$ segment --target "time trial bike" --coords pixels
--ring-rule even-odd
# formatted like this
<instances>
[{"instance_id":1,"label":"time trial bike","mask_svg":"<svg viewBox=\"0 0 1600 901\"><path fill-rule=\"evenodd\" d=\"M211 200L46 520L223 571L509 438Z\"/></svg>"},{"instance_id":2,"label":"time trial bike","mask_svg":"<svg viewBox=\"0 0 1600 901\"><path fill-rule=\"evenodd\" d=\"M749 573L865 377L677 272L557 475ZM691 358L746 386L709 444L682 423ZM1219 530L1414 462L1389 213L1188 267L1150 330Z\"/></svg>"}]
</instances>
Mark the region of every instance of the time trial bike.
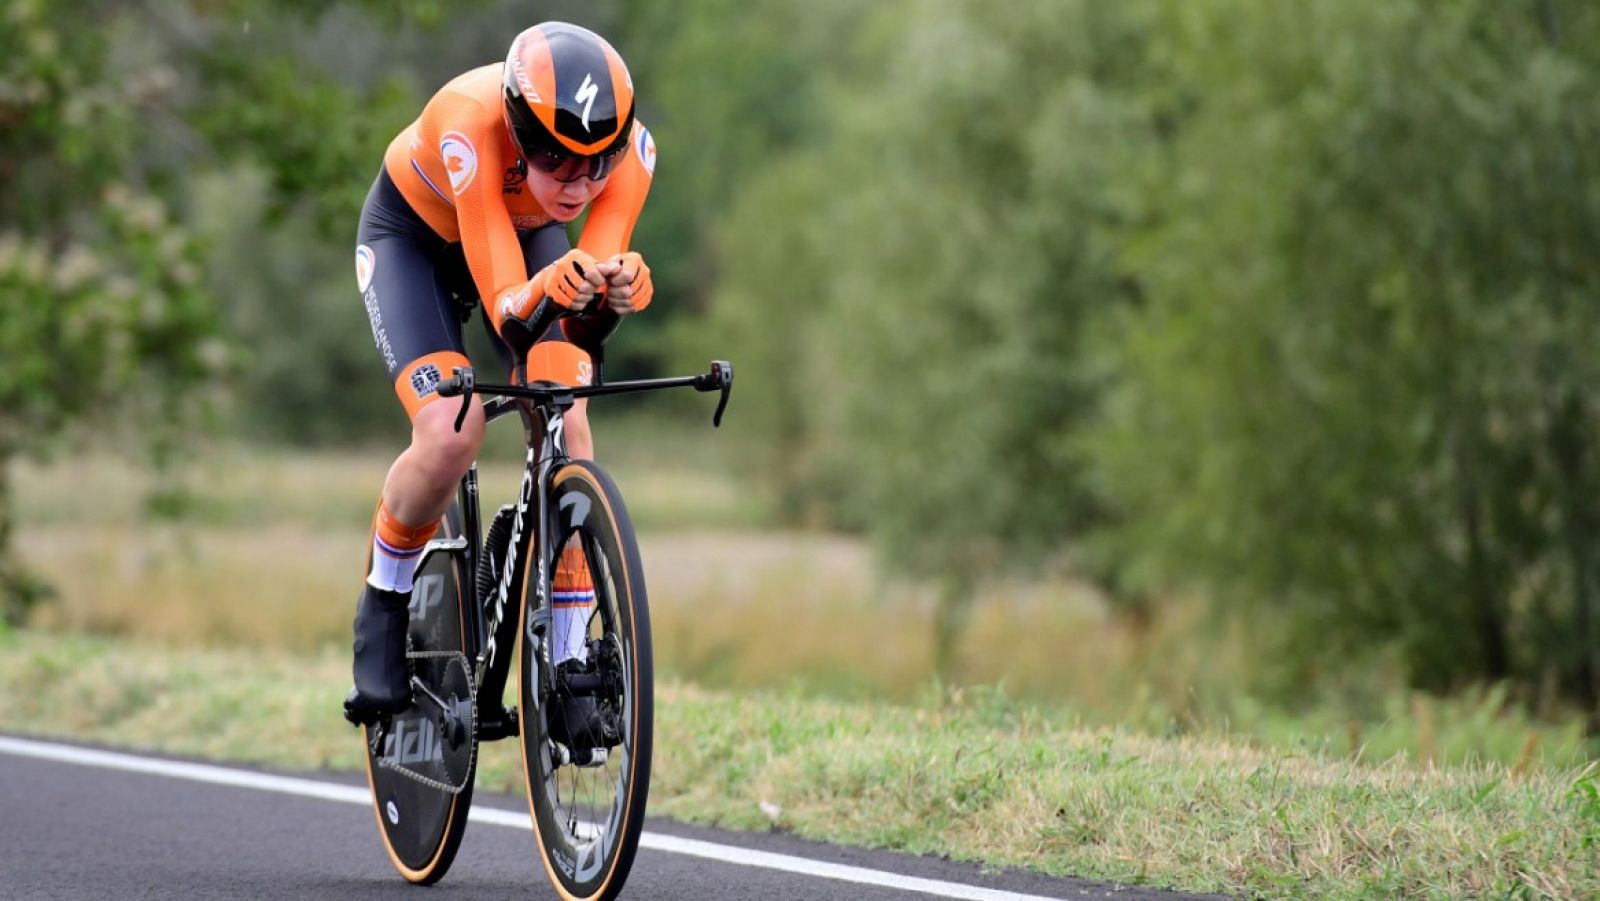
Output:
<instances>
[{"instance_id":1,"label":"time trial bike","mask_svg":"<svg viewBox=\"0 0 1600 901\"><path fill-rule=\"evenodd\" d=\"M518 738L537 850L551 882L563 899L599 901L616 897L628 875L643 827L652 753L653 673L645 574L623 498L613 480L594 462L569 458L562 419L578 398L686 387L721 394L712 422L719 426L734 381L731 363L714 360L706 373L690 377L604 382L602 344L617 322L606 310L576 315L547 299L537 306L526 331L537 336L566 316L595 361L591 385L477 383L472 369L458 369L437 388L443 397L461 397L458 431L475 396L482 396L488 422L516 413L522 421L528 451L516 499L500 507L484 532L481 525L476 464L462 478L456 498L419 560L410 608L407 660L411 673L412 705L402 712L364 722L367 771L382 841L396 869L410 882L430 885L446 875L468 821L479 742ZM551 580L556 558L569 543L581 548L594 584L595 602L583 640L582 667L552 667L553 626ZM550 717L564 699L592 697L601 733L571 747L553 737ZM518 704L504 704L513 645L518 645Z\"/></svg>"}]
</instances>

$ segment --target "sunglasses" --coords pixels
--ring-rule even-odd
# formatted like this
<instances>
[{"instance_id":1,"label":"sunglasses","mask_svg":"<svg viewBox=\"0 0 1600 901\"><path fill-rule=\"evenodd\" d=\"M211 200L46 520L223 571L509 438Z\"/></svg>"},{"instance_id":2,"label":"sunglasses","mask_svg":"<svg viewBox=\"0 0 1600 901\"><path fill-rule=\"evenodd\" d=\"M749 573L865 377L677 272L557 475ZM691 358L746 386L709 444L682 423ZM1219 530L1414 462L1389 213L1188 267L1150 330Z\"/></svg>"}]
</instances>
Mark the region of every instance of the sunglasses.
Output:
<instances>
[{"instance_id":1,"label":"sunglasses","mask_svg":"<svg viewBox=\"0 0 1600 901\"><path fill-rule=\"evenodd\" d=\"M581 156L558 153L541 149L523 155L529 166L563 183L569 183L585 177L591 180L601 180L611 173L621 153L626 147L625 143L611 151L593 156Z\"/></svg>"}]
</instances>

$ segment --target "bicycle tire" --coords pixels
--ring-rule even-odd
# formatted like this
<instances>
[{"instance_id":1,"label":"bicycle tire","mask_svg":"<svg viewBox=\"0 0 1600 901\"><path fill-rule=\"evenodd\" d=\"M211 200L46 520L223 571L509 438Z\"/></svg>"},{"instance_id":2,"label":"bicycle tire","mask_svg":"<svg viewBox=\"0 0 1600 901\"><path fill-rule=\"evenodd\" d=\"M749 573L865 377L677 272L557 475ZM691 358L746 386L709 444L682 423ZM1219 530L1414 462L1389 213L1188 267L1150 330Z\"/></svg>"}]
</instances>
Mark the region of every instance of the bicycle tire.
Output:
<instances>
[{"instance_id":1,"label":"bicycle tire","mask_svg":"<svg viewBox=\"0 0 1600 901\"><path fill-rule=\"evenodd\" d=\"M412 668L417 678L453 707L466 727L464 735L445 736L421 697L411 709L391 718L381 753L372 753L373 725L364 727L366 768L375 816L386 852L398 872L409 882L426 886L437 882L448 870L458 850L470 811L478 740L472 694L464 589L469 587L465 554L433 551L417 569L408 635ZM461 537L460 505L453 503L443 520L438 538L452 541ZM432 778L437 784L428 786L416 776Z\"/></svg>"},{"instance_id":2,"label":"bicycle tire","mask_svg":"<svg viewBox=\"0 0 1600 901\"><path fill-rule=\"evenodd\" d=\"M557 761L544 713L551 700L538 668L543 669L535 630L539 575L526 568L523 579L523 638L519 664L519 691L524 720L520 745L536 844L550 881L565 901L609 901L618 895L629 873L643 828L653 745L653 679L649 616L642 565L634 533L619 491L608 475L589 461L576 461L562 467L552 478L550 505L554 540L545 546L556 554L571 534L581 535L595 585L596 605L590 635L598 634L601 661L595 665L619 675L620 694L601 703L614 703L621 741L601 767L580 767Z\"/></svg>"}]
</instances>

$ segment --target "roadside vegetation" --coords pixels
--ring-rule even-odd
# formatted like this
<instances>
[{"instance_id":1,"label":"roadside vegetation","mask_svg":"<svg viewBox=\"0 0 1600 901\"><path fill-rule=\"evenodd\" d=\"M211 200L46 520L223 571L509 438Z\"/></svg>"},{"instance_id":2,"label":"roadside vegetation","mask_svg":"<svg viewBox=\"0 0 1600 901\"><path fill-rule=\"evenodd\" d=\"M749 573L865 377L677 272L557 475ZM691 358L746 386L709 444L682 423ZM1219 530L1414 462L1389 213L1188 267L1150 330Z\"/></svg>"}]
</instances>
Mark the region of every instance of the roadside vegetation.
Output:
<instances>
[{"instance_id":1,"label":"roadside vegetation","mask_svg":"<svg viewBox=\"0 0 1600 901\"><path fill-rule=\"evenodd\" d=\"M917 702L939 686L998 685L1007 696L1081 717L1086 722L1156 736L1201 734L1272 747L1378 761L1397 756L1425 764L1494 761L1508 766L1575 765L1600 756L1579 712L1553 698L1543 709L1519 702L1504 686L1483 685L1450 697L1408 690L1399 664L1327 675L1318 692L1286 701L1273 695L1274 663L1258 654L1248 629L1217 625L1200 598L1178 596L1143 617L1117 607L1091 585L1066 573L988 583L953 650L955 677L934 677L937 586L883 574L864 542L847 536L775 528L761 490L726 474L716 438L698 417L608 420L596 413L596 437L640 524L659 666L664 673L712 690L778 689L820 698ZM389 462L384 455L346 452L296 455L229 448L193 456L186 491L159 495L182 516L152 519L146 508L151 479L136 463L100 455L15 469L20 513L30 526L17 536L22 557L56 592L32 611L31 628L153 641L176 648L249 645L303 654L347 647L374 485ZM485 500L512 496L520 464L504 460L481 465Z\"/></svg>"},{"instance_id":2,"label":"roadside vegetation","mask_svg":"<svg viewBox=\"0 0 1600 901\"><path fill-rule=\"evenodd\" d=\"M1420 765L1405 754L1382 762L1267 748L1219 735L1151 736L1127 729L1089 726L1076 716L1016 702L989 688L930 692L914 703L828 701L784 691L712 691L669 680L659 686L652 814L743 829L779 829L814 838L1031 868L1053 873L1200 890L1285 897L1594 897L1600 890L1600 766ZM266 650L195 650L144 642L24 632L0 639L0 678L11 701L0 709L0 730L301 769L359 769L360 739L337 713L349 659L337 649L308 655ZM479 785L515 795L523 791L513 744L485 745Z\"/></svg>"},{"instance_id":3,"label":"roadside vegetation","mask_svg":"<svg viewBox=\"0 0 1600 901\"><path fill-rule=\"evenodd\" d=\"M981 1L551 0L539 13L595 27L624 51L662 161L633 242L651 261L659 300L608 347L611 376L686 371L727 356L741 374L726 429L711 433L701 399L597 406L597 439L642 528L674 756L663 758L662 811L754 827L759 796L783 808L782 829L1080 872L1264 894L1595 896L1600 710L1600 181L1600 6L1590 0L1018 1ZM345 766L347 750L280 758L326 738L322 692L342 689L350 609L374 494L406 427L380 374L350 270L350 231L386 144L448 77L503 57L517 1L15 0L0 10L0 567L4 687L70 685L77 702L0 713L7 726L141 743L146 712L184 704L198 752ZM510 493L516 439L486 453L486 497ZM282 685L296 687L277 722L247 720Z\"/></svg>"}]
</instances>

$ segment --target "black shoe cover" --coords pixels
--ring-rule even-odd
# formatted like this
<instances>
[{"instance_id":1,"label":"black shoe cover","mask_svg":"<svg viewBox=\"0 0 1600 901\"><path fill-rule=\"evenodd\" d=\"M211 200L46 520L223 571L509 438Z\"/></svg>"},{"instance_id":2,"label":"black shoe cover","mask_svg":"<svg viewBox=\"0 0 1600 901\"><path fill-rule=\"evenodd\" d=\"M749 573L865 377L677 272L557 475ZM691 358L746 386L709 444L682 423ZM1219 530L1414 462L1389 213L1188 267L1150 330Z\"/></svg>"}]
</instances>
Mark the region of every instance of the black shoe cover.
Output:
<instances>
[{"instance_id":1,"label":"black shoe cover","mask_svg":"<svg viewBox=\"0 0 1600 901\"><path fill-rule=\"evenodd\" d=\"M400 712L411 705L410 674L406 659L410 593L390 592L367 585L359 601L354 622L354 655L353 672L355 687L345 701L345 717L355 723L371 722L378 717Z\"/></svg>"},{"instance_id":2,"label":"black shoe cover","mask_svg":"<svg viewBox=\"0 0 1600 901\"><path fill-rule=\"evenodd\" d=\"M548 721L550 738L567 747L573 758L580 761L588 759L593 749L612 747L620 743L620 736L614 722L601 710L594 697L589 695L575 696L563 690L568 675L591 672L589 666L573 658L557 665L556 692L558 700L553 706Z\"/></svg>"}]
</instances>

